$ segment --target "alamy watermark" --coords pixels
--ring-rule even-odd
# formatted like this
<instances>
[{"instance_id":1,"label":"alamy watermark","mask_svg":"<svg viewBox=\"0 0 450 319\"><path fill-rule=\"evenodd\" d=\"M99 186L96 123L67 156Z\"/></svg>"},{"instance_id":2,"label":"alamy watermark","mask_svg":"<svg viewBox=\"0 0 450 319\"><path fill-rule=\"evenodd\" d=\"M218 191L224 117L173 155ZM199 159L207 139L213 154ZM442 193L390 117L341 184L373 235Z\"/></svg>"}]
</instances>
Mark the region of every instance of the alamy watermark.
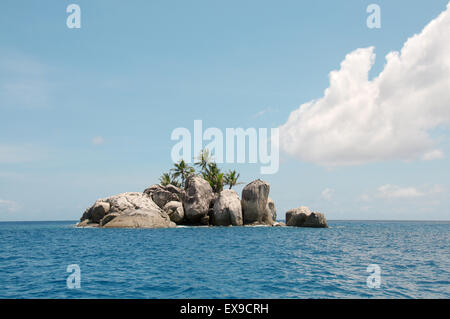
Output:
<instances>
[{"instance_id":1,"label":"alamy watermark","mask_svg":"<svg viewBox=\"0 0 450 319\"><path fill-rule=\"evenodd\" d=\"M72 264L67 266L66 272L72 273L67 277L66 283L67 285L67 288L72 289L77 289L81 288L81 270L79 265L77 264Z\"/></svg>"},{"instance_id":2,"label":"alamy watermark","mask_svg":"<svg viewBox=\"0 0 450 319\"><path fill-rule=\"evenodd\" d=\"M66 11L66 12L71 14L67 17L66 22L67 27L71 29L76 28L78 29L81 28L81 9L79 5L75 4L71 4L67 6Z\"/></svg>"},{"instance_id":3,"label":"alamy watermark","mask_svg":"<svg viewBox=\"0 0 450 319\"><path fill-rule=\"evenodd\" d=\"M366 24L368 28L372 29L376 28L377 29L381 28L381 9L379 5L377 4L371 4L367 7L366 12L371 14L367 17Z\"/></svg>"},{"instance_id":4,"label":"alamy watermark","mask_svg":"<svg viewBox=\"0 0 450 319\"><path fill-rule=\"evenodd\" d=\"M182 127L177 128L172 131L171 139L178 142L172 147L171 154L171 158L173 162L177 162L182 159L187 163L192 163L194 156L198 155L203 149L209 150L214 157L215 163L260 163L260 174L274 174L278 172L279 166L279 151L278 147L279 137L279 128L270 128L270 137L268 128L248 128L244 130L243 128L226 128L225 133L218 128L208 128L203 131L203 124L202 120L194 120L193 135L189 129ZM207 145L203 145L204 141L208 142Z\"/></svg>"},{"instance_id":5,"label":"alamy watermark","mask_svg":"<svg viewBox=\"0 0 450 319\"><path fill-rule=\"evenodd\" d=\"M370 14L367 18L366 23L367 27L371 29L377 29L381 28L381 9L379 5L374 3L367 6L366 12ZM81 7L77 4L71 4L66 7L66 12L71 14L67 18L66 23L67 27L71 29L75 28L77 29L81 28Z\"/></svg>"},{"instance_id":6,"label":"alamy watermark","mask_svg":"<svg viewBox=\"0 0 450 319\"><path fill-rule=\"evenodd\" d=\"M380 288L381 284L381 268L376 264L371 264L367 267L366 272L371 273L367 278L366 283L368 288L375 289L376 289Z\"/></svg>"}]
</instances>

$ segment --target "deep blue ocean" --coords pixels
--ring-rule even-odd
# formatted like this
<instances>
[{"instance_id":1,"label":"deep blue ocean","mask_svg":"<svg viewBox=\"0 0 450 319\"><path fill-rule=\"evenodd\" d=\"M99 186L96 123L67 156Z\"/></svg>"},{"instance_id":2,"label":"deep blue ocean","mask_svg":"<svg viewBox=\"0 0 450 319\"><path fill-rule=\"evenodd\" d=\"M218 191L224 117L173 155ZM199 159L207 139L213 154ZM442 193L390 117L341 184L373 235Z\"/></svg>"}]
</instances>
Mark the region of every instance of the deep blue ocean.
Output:
<instances>
[{"instance_id":1,"label":"deep blue ocean","mask_svg":"<svg viewBox=\"0 0 450 319\"><path fill-rule=\"evenodd\" d=\"M450 298L450 248L449 244L450 222L391 222L331 221L329 229L265 227L216 227L161 229L80 229L74 227L75 222L0 222L0 298ZM81 289L68 289L66 279L70 274L66 269L72 263L80 266ZM367 268L369 264L377 264L381 270L381 284L379 288L369 288L366 283L368 275Z\"/></svg>"}]
</instances>

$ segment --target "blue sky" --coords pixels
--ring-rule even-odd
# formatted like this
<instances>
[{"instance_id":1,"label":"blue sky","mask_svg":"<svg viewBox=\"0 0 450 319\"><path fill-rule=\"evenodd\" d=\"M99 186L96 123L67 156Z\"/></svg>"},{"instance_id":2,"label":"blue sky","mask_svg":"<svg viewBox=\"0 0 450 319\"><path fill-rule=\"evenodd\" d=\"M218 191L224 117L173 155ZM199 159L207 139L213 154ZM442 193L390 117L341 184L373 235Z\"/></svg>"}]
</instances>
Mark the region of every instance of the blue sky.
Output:
<instances>
[{"instance_id":1,"label":"blue sky","mask_svg":"<svg viewBox=\"0 0 450 319\"><path fill-rule=\"evenodd\" d=\"M384 56L391 51L400 50L407 39L417 33L446 9L447 1L377 1L381 8L382 28L369 30L366 25L368 1L118 1L4 1L0 5L0 220L77 220L85 208L98 198L128 191L140 191L157 182L159 175L171 167L170 151L175 142L169 140L172 129L179 127L193 128L194 119L202 119L204 127L232 128L239 127L278 127L287 122L290 113L304 103L322 97L329 86L329 72L339 68L346 55L359 48L375 47L376 59L369 77L376 77L386 64ZM238 169L244 182L259 178L269 181L279 217L283 218L286 210L303 205L324 213L330 219L450 219L449 143L448 126L439 125L429 132L444 154L443 158L428 161L395 159L375 161L357 165L328 167L281 152L281 165L278 174L260 176L258 164L222 165ZM81 6L81 29L68 29L66 8L71 2Z\"/></svg>"}]
</instances>

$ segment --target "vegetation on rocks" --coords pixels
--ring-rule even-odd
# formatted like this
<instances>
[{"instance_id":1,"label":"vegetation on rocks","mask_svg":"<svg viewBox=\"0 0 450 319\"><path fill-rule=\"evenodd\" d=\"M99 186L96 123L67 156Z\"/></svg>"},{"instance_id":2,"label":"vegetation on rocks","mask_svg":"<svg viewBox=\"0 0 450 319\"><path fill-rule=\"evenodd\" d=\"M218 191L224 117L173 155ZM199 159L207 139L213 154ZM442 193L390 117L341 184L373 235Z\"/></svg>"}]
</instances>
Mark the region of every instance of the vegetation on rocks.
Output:
<instances>
[{"instance_id":1,"label":"vegetation on rocks","mask_svg":"<svg viewBox=\"0 0 450 319\"><path fill-rule=\"evenodd\" d=\"M162 186L166 186L170 184L178 187L185 188L187 178L192 175L197 174L199 175L208 182L215 193L220 193L227 185L231 190L232 187L243 183L238 182L240 175L236 170L230 170L227 172L223 172L214 161L212 156L208 149L203 149L195 160L194 167L189 165L183 160L181 160L177 163L175 163L173 168L167 173L162 174L160 178L160 183Z\"/></svg>"}]
</instances>

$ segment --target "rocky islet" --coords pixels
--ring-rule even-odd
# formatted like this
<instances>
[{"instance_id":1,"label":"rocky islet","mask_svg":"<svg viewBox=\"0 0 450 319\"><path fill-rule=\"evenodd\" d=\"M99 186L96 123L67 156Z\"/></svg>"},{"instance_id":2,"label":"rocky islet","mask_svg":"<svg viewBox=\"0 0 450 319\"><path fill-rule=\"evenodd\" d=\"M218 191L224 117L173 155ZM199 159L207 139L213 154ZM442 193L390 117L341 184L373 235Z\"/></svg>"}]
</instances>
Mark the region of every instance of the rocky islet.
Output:
<instances>
[{"instance_id":1,"label":"rocky islet","mask_svg":"<svg viewBox=\"0 0 450 319\"><path fill-rule=\"evenodd\" d=\"M92 206L85 210L77 226L82 227L127 228L171 228L180 225L237 226L285 226L325 228L329 226L323 213L311 212L309 208L303 206L286 211L286 223L277 222L276 218L277 214L274 201L269 197L270 185L266 182L259 179L252 181L243 188L241 199L233 189L228 189L215 193L208 182L199 175L192 175L186 179L185 188L169 185L164 186L157 184L151 186L142 192L128 192L97 200Z\"/></svg>"}]
</instances>

